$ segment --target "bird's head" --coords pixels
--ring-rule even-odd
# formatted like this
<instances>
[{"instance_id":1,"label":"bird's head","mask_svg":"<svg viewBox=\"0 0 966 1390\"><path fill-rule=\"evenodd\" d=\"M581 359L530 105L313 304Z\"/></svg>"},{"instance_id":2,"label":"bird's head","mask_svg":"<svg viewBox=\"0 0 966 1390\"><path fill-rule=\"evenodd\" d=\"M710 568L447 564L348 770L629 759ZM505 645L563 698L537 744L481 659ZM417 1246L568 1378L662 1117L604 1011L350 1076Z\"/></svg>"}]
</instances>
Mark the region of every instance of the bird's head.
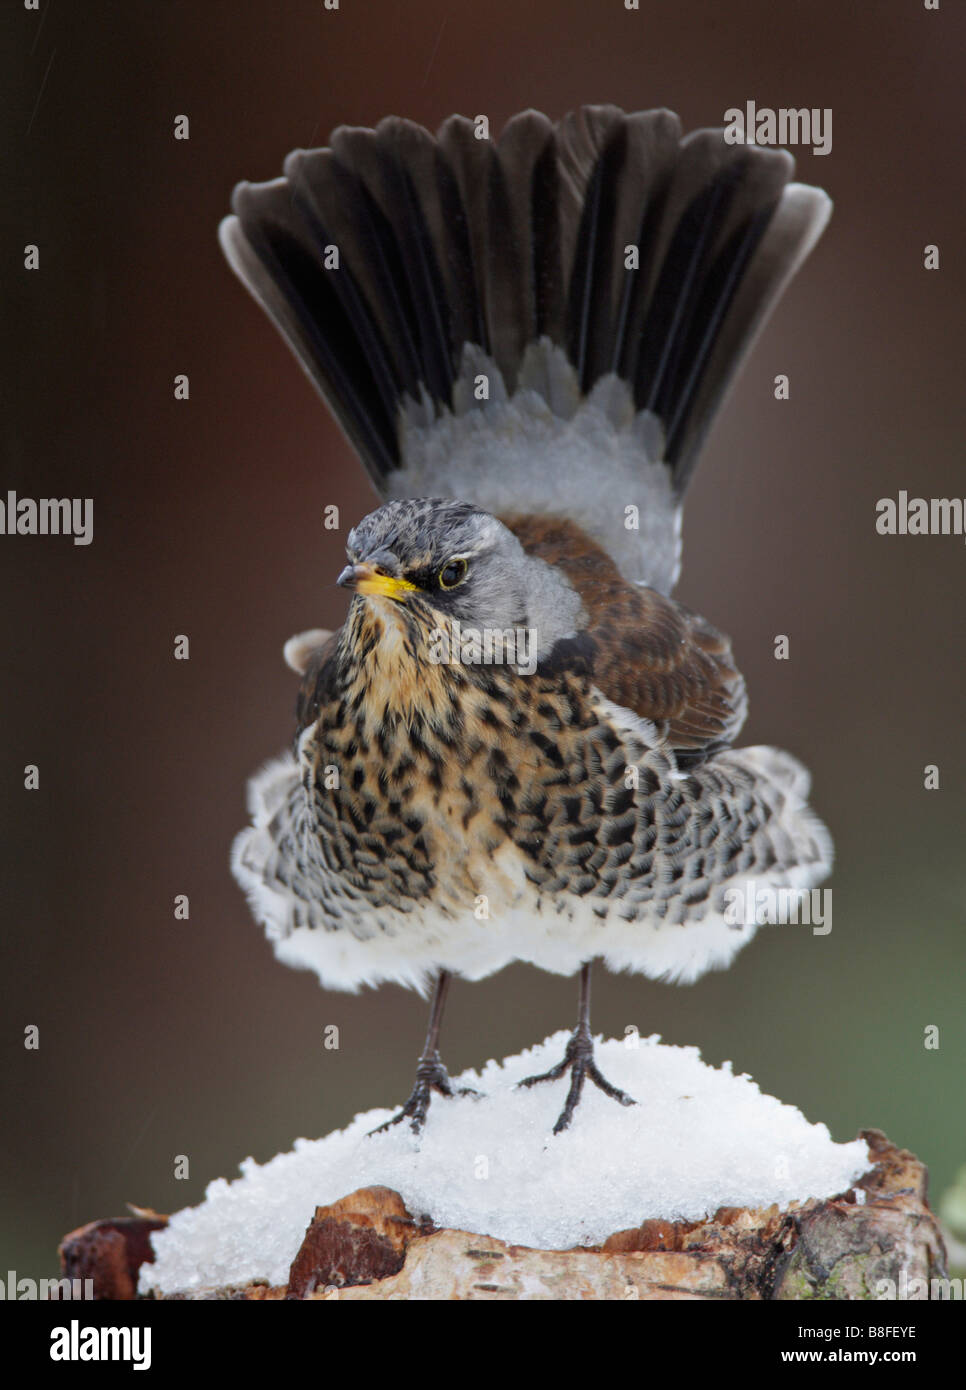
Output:
<instances>
[{"instance_id":1,"label":"bird's head","mask_svg":"<svg viewBox=\"0 0 966 1390\"><path fill-rule=\"evenodd\" d=\"M347 536L348 564L337 581L357 594L345 632L344 659L360 669L360 677L368 684L384 680L410 689L445 678L441 670L432 678L430 667L501 665L529 675L558 638L574 634L582 611L581 601L566 577L545 562L528 554L515 534L498 519L474 505L454 500L417 498L389 502L363 519Z\"/></svg>"},{"instance_id":2,"label":"bird's head","mask_svg":"<svg viewBox=\"0 0 966 1390\"><path fill-rule=\"evenodd\" d=\"M526 578L529 560L516 536L496 518L470 504L442 499L411 499L387 503L366 517L348 535L347 549L348 563L337 583L366 598L380 600L384 615L408 628L418 627L424 634L449 628L456 618L463 626L505 628L525 625L527 614Z\"/></svg>"}]
</instances>

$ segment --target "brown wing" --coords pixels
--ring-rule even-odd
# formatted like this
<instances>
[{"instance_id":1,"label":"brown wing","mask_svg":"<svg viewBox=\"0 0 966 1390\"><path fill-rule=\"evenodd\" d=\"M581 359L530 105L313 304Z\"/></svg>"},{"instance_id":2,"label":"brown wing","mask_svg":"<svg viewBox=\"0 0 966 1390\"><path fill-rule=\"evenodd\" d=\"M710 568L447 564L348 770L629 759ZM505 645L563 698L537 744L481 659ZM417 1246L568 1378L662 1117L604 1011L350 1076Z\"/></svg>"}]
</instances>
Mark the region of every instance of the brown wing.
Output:
<instances>
[{"instance_id":1,"label":"brown wing","mask_svg":"<svg viewBox=\"0 0 966 1390\"><path fill-rule=\"evenodd\" d=\"M338 629L329 635L321 645L308 655L302 668L302 678L296 702L296 743L304 728L318 719L321 710L333 695L337 670L336 657L342 630Z\"/></svg>"},{"instance_id":2,"label":"brown wing","mask_svg":"<svg viewBox=\"0 0 966 1390\"><path fill-rule=\"evenodd\" d=\"M562 569L580 595L589 618L579 641L579 652L589 663L595 684L607 698L654 722L674 749L706 753L731 743L744 721L747 706L744 680L733 664L730 640L685 606L649 588L631 585L624 579L608 555L570 521L536 516L501 517L530 553Z\"/></svg>"}]
</instances>

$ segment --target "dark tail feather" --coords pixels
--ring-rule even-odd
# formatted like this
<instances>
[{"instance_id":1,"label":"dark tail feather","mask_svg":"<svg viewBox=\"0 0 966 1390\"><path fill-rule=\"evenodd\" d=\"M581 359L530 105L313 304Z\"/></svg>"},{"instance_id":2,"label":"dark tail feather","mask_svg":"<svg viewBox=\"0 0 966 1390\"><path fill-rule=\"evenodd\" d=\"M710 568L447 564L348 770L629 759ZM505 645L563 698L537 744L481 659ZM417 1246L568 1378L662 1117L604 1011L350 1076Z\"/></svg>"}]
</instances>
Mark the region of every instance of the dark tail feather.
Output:
<instances>
[{"instance_id":1,"label":"dark tail feather","mask_svg":"<svg viewBox=\"0 0 966 1390\"><path fill-rule=\"evenodd\" d=\"M397 465L394 412L403 384L399 376L397 355L389 353L359 285L352 273L336 278L323 269L324 231L313 229L295 208L290 187L284 179L267 185L239 185L233 200L237 216L222 222L221 241L230 263L275 323L329 403L344 430L374 476L382 476Z\"/></svg>"},{"instance_id":2,"label":"dark tail feather","mask_svg":"<svg viewBox=\"0 0 966 1390\"><path fill-rule=\"evenodd\" d=\"M339 128L328 149L290 154L282 181L237 187L220 235L230 263L280 329L338 418L381 491L400 462L399 410L405 399L422 403L428 421L451 406L466 344L490 354L512 394L528 344L545 337L566 353L584 395L610 371L629 384L637 409L654 411L664 425L664 456L679 496L687 484L706 432L759 327L823 228L830 204L821 191L790 183L794 162L785 152L726 144L722 131L699 131L682 140L676 116L663 110L628 115L604 105L582 108L555 125L533 110L512 118L498 143L477 139L473 122L452 116L434 137L411 122L389 117L375 130ZM338 247L338 270L325 267L325 247ZM636 247L638 260L628 268L628 247Z\"/></svg>"}]
</instances>

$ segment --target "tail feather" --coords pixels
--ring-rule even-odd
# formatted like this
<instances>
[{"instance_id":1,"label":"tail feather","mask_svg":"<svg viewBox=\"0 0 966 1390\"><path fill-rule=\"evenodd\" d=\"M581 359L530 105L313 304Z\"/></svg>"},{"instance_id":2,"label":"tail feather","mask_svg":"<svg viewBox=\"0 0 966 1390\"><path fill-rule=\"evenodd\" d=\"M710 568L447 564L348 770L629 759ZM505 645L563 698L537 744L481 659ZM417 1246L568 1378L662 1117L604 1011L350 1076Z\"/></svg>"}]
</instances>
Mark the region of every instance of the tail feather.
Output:
<instances>
[{"instance_id":1,"label":"tail feather","mask_svg":"<svg viewBox=\"0 0 966 1390\"><path fill-rule=\"evenodd\" d=\"M633 380L637 407L654 411L665 423L667 441L665 455L674 470L677 490L683 492L710 417L693 414L694 393L707 371L708 355L728 314L734 291L747 271L794 167L790 156L781 151L737 149L723 144L717 132L699 132L684 142L663 222L671 235L660 259L660 272L645 310ZM748 344L739 344L737 353L720 363L717 398L726 390Z\"/></svg>"},{"instance_id":2,"label":"tail feather","mask_svg":"<svg viewBox=\"0 0 966 1390\"><path fill-rule=\"evenodd\" d=\"M742 270L740 257L735 259L734 281L721 301L723 311L709 338L701 373L697 375L687 399L687 412L679 416L672 445L679 460L680 487L686 486L703 438L720 405L733 376L779 298L820 237L831 213L831 201L819 190L802 184L788 183L777 206L766 220L762 211L757 218L765 220L764 229L758 232L754 255L748 256Z\"/></svg>"},{"instance_id":3,"label":"tail feather","mask_svg":"<svg viewBox=\"0 0 966 1390\"><path fill-rule=\"evenodd\" d=\"M430 135L411 123L398 121L380 126L375 138L367 129L342 128L333 135L331 163L341 176L329 179L325 163L310 169L311 155L302 157L304 197L318 199L324 227L331 233L337 217L343 223L336 240L350 249L346 259L351 272L357 264L370 268L367 301L382 318L383 337L398 350L406 390L416 396L421 381L434 398L446 400L453 385L442 280L435 259L429 219L417 200L416 187L432 190L433 147ZM364 247L368 255L358 255L357 246ZM345 211L332 206L336 197Z\"/></svg>"},{"instance_id":4,"label":"tail feather","mask_svg":"<svg viewBox=\"0 0 966 1390\"><path fill-rule=\"evenodd\" d=\"M275 323L316 385L320 388L354 447L375 475L386 476L396 465L394 408L402 390L397 353L390 352L353 273L329 276L324 267L325 232L307 222L301 209L296 207L286 179L256 186L240 185L233 196L236 216L222 221L220 240L229 263Z\"/></svg>"},{"instance_id":5,"label":"tail feather","mask_svg":"<svg viewBox=\"0 0 966 1390\"><path fill-rule=\"evenodd\" d=\"M568 348L585 394L600 376L612 371L632 381L637 341L642 330L646 285L653 282L658 215L678 152L681 125L673 113L661 110L624 117L617 108L590 108L607 114L605 118L587 122L584 109L560 123L561 158L571 170L576 164L583 171L579 182L573 182L575 240L569 252L571 337ZM642 260L637 271L625 266L625 248L637 245Z\"/></svg>"},{"instance_id":6,"label":"tail feather","mask_svg":"<svg viewBox=\"0 0 966 1390\"><path fill-rule=\"evenodd\" d=\"M230 263L283 333L336 415L384 496L407 486L405 422L417 405L423 423L447 417L464 397L466 363L488 357L502 378L501 400L542 374L548 381L546 405L571 398L554 353L562 354L584 398L610 373L624 383L635 410L657 417L673 497L681 499L707 430L759 327L825 225L831 204L821 191L792 183L793 159L783 151L727 144L721 130L701 130L682 139L678 119L665 109L626 115L614 106L589 106L554 124L534 110L513 117L498 142L478 138L474 122L452 116L434 137L412 122L388 117L374 130L343 127L334 132L329 149L291 153L282 181L237 187L220 235ZM326 265L326 248L338 247L338 268ZM543 362L535 368L534 344L542 344ZM445 477L433 489L447 496Z\"/></svg>"}]
</instances>

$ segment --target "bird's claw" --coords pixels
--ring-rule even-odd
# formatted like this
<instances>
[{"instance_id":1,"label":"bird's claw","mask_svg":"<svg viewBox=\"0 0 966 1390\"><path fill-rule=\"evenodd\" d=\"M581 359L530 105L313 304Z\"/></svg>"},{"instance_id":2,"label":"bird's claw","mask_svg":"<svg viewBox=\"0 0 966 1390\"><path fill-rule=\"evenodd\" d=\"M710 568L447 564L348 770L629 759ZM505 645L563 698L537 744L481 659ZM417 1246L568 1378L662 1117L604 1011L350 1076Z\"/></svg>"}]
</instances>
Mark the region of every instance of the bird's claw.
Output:
<instances>
[{"instance_id":1,"label":"bird's claw","mask_svg":"<svg viewBox=\"0 0 966 1390\"><path fill-rule=\"evenodd\" d=\"M413 1132L419 1134L425 1121L433 1090L449 1098L459 1095L480 1095L474 1088L461 1086L455 1088L437 1052L421 1059L417 1068L415 1085L407 1101L396 1115L369 1132L369 1136L386 1131L408 1118Z\"/></svg>"},{"instance_id":2,"label":"bird's claw","mask_svg":"<svg viewBox=\"0 0 966 1390\"><path fill-rule=\"evenodd\" d=\"M565 1105L552 1131L557 1135L568 1127L581 1097L585 1081L587 1077L605 1094L622 1105L629 1106L637 1104L636 1100L607 1081L597 1067L594 1059L593 1042L589 1033L578 1029L570 1038L562 1061L545 1073L526 1078L518 1083L518 1087L528 1087L544 1082L560 1079L567 1071L571 1071L571 1083Z\"/></svg>"}]
</instances>

